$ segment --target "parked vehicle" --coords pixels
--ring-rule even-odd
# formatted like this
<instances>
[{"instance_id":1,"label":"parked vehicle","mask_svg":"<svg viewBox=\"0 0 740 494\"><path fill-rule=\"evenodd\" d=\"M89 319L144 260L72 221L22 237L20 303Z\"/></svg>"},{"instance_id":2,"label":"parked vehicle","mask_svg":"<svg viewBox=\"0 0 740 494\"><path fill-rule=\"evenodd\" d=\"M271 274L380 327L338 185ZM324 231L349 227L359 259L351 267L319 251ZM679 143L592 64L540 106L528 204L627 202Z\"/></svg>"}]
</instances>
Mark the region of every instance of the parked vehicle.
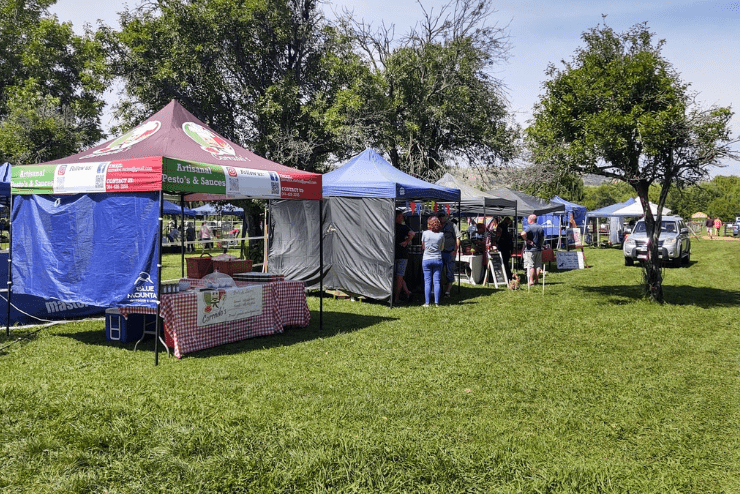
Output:
<instances>
[{"instance_id":1,"label":"parked vehicle","mask_svg":"<svg viewBox=\"0 0 740 494\"><path fill-rule=\"evenodd\" d=\"M737 236L740 235L740 216L737 216L732 226L733 236Z\"/></svg>"},{"instance_id":2,"label":"parked vehicle","mask_svg":"<svg viewBox=\"0 0 740 494\"><path fill-rule=\"evenodd\" d=\"M689 231L682 218L675 216L665 216L661 220L659 242L659 256L665 262L670 262L675 266L690 263L691 247ZM645 222L642 218L636 223L632 232L625 241L623 245L623 253L626 266L631 266L636 261L642 261L647 259L647 246L648 240L646 232Z\"/></svg>"}]
</instances>

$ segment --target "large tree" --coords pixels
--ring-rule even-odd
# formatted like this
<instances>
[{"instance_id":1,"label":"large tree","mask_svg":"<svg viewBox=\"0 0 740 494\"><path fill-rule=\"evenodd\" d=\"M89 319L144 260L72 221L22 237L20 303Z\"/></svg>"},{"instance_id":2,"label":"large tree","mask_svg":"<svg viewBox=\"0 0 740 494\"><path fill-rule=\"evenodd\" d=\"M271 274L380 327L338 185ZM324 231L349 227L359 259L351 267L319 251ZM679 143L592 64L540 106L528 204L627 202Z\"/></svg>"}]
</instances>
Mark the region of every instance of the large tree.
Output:
<instances>
[{"instance_id":1,"label":"large tree","mask_svg":"<svg viewBox=\"0 0 740 494\"><path fill-rule=\"evenodd\" d=\"M0 8L0 160L19 164L51 160L76 152L99 141L104 135L99 121L104 104L102 97L108 79L104 61L105 55L100 44L89 31L82 36L75 35L70 23L61 23L47 11L55 0L1 0Z\"/></svg>"},{"instance_id":2,"label":"large tree","mask_svg":"<svg viewBox=\"0 0 740 494\"><path fill-rule=\"evenodd\" d=\"M197 116L223 135L252 149L259 154L287 165L313 171L318 169L337 148L330 112L339 91L352 84L360 60L326 22L317 8L318 0L257 0L250 2L235 0L160 0L123 13L120 32L108 31L107 35L113 55L114 71L124 80L125 96L118 110L125 125L131 125L175 98Z\"/></svg>"},{"instance_id":3,"label":"large tree","mask_svg":"<svg viewBox=\"0 0 740 494\"><path fill-rule=\"evenodd\" d=\"M586 31L582 36L585 46L576 50L572 60L563 62L563 68L549 67L547 73L550 79L544 83L544 94L534 110L533 122L527 130L527 139L535 161L577 172L596 174L626 182L635 190L644 208L647 233L650 239L648 260L644 263L644 289L647 297L655 301L663 302L662 277L658 246L662 210L671 187L681 188L707 178L710 165L720 165L723 159L733 157L729 124L732 113L728 107L701 108L695 103L687 85L661 52L664 41L656 41L644 22L620 34L604 24ZM649 191L652 184L660 187L657 215L653 215L649 206Z\"/></svg>"},{"instance_id":4,"label":"large tree","mask_svg":"<svg viewBox=\"0 0 740 494\"><path fill-rule=\"evenodd\" d=\"M345 32L352 38L371 70L372 78L360 88L365 96L361 111L351 113L347 125L360 131L359 140L388 152L393 165L420 177L434 179L440 177L449 166L463 164L484 168L509 162L516 154L518 128L509 115L503 82L492 75L492 68L506 60L509 53L509 40L507 28L488 23L495 12L489 0L452 0L436 12L423 10L423 20L399 41L394 40L394 26L374 28L346 12L342 22Z\"/></svg>"}]
</instances>

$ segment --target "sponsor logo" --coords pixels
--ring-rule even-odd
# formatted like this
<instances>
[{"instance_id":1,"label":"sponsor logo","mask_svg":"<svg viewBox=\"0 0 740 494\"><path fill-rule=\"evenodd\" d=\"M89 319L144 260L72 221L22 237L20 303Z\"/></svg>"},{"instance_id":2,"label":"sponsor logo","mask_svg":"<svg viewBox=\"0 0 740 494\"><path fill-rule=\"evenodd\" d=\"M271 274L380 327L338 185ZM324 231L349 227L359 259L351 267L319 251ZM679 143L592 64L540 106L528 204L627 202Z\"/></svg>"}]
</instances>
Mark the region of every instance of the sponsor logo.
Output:
<instances>
[{"instance_id":1,"label":"sponsor logo","mask_svg":"<svg viewBox=\"0 0 740 494\"><path fill-rule=\"evenodd\" d=\"M79 158L82 159L94 156L98 156L119 153L128 149L132 146L141 142L157 132L161 127L160 121L147 121L116 139L104 147L96 150Z\"/></svg>"},{"instance_id":2,"label":"sponsor logo","mask_svg":"<svg viewBox=\"0 0 740 494\"><path fill-rule=\"evenodd\" d=\"M58 175L65 175L67 165L60 165L57 171Z\"/></svg>"},{"instance_id":3,"label":"sponsor logo","mask_svg":"<svg viewBox=\"0 0 740 494\"><path fill-rule=\"evenodd\" d=\"M136 281L135 282L133 291L127 295L127 300L131 302L144 301L157 301L156 287L148 272L141 272Z\"/></svg>"},{"instance_id":4,"label":"sponsor logo","mask_svg":"<svg viewBox=\"0 0 740 494\"><path fill-rule=\"evenodd\" d=\"M209 129L193 122L185 122L182 126L184 133L195 142L205 151L215 157L226 156L235 156L235 150L226 140Z\"/></svg>"},{"instance_id":5,"label":"sponsor logo","mask_svg":"<svg viewBox=\"0 0 740 494\"><path fill-rule=\"evenodd\" d=\"M227 171L228 175L232 177L236 177L237 175L237 171L235 168L231 167L227 167Z\"/></svg>"}]
</instances>

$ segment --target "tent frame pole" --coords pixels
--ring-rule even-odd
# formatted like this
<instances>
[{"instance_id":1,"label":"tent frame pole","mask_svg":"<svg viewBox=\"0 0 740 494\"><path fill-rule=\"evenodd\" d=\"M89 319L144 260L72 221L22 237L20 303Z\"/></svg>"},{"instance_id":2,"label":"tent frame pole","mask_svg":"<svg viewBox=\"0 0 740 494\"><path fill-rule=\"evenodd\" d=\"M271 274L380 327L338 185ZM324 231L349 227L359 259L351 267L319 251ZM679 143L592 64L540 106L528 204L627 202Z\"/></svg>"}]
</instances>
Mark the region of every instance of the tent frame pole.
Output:
<instances>
[{"instance_id":1,"label":"tent frame pole","mask_svg":"<svg viewBox=\"0 0 740 494\"><path fill-rule=\"evenodd\" d=\"M319 255L320 257L319 262L320 266L319 279L320 290L319 292L320 302L319 325L319 329L323 331L323 297L324 293L323 286L324 266L323 259L323 243L324 221L323 194L321 199L318 201L319 211Z\"/></svg>"},{"instance_id":2,"label":"tent frame pole","mask_svg":"<svg viewBox=\"0 0 740 494\"><path fill-rule=\"evenodd\" d=\"M8 252L8 266L7 291L6 336L10 337L10 330L9 332L10 324L11 305L12 293L12 256L13 252L12 245L12 230L13 200L12 187L9 199L8 232L8 239L9 243Z\"/></svg>"},{"instance_id":3,"label":"tent frame pole","mask_svg":"<svg viewBox=\"0 0 740 494\"><path fill-rule=\"evenodd\" d=\"M163 217L163 192L160 188L159 195L159 207L158 230L155 239L157 243L158 251L157 276L157 287L155 333L154 351L155 357L155 366L157 366L159 362L159 346L161 326L161 320L160 316L161 306L162 265L162 239Z\"/></svg>"},{"instance_id":4,"label":"tent frame pole","mask_svg":"<svg viewBox=\"0 0 740 494\"><path fill-rule=\"evenodd\" d=\"M180 193L181 219L180 231L181 249L181 277L184 278L185 276L185 232L184 197L184 193Z\"/></svg>"}]
</instances>

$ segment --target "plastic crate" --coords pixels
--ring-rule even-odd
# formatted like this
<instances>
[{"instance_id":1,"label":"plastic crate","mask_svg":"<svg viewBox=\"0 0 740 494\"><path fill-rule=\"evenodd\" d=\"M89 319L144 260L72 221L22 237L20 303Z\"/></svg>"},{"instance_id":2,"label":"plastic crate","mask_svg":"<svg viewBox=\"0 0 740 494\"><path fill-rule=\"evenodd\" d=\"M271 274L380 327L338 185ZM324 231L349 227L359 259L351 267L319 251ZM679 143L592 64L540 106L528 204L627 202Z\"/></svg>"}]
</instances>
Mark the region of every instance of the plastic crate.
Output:
<instances>
[{"instance_id":1,"label":"plastic crate","mask_svg":"<svg viewBox=\"0 0 740 494\"><path fill-rule=\"evenodd\" d=\"M124 343L135 342L141 338L147 325L155 324L155 319L156 315L148 314L130 314L126 319L121 314L118 308L111 308L106 310L105 315L105 328L106 340Z\"/></svg>"},{"instance_id":2,"label":"plastic crate","mask_svg":"<svg viewBox=\"0 0 740 494\"><path fill-rule=\"evenodd\" d=\"M225 261L213 260L213 270L217 270L221 273L223 273L233 277L234 274L239 273L251 272L252 268L252 260L248 259L244 260L235 260Z\"/></svg>"},{"instance_id":3,"label":"plastic crate","mask_svg":"<svg viewBox=\"0 0 740 494\"><path fill-rule=\"evenodd\" d=\"M208 274L213 272L213 261L211 255L206 252L199 257L186 258L187 268L187 278L195 278L199 279Z\"/></svg>"}]
</instances>

